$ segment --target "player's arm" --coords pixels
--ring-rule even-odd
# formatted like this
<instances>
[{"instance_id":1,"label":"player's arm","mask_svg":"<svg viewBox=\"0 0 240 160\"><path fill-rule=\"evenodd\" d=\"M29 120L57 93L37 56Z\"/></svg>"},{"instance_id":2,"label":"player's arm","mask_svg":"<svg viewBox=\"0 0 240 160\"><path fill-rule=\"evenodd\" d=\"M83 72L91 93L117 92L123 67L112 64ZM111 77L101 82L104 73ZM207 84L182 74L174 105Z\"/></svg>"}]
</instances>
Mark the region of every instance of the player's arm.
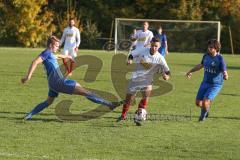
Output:
<instances>
[{"instance_id":1,"label":"player's arm","mask_svg":"<svg viewBox=\"0 0 240 160\"><path fill-rule=\"evenodd\" d=\"M228 73L229 72L225 71L224 70L223 75L224 80L228 80L228 76L229 78L228 74Z\"/></svg>"},{"instance_id":2,"label":"player's arm","mask_svg":"<svg viewBox=\"0 0 240 160\"><path fill-rule=\"evenodd\" d=\"M81 40L80 32L77 28L76 39L76 46L75 50L77 53L78 50L79 44L80 46Z\"/></svg>"},{"instance_id":3,"label":"player's arm","mask_svg":"<svg viewBox=\"0 0 240 160\"><path fill-rule=\"evenodd\" d=\"M170 76L171 75L170 70L165 59L163 57L162 62L162 64L160 64L160 68L162 73L162 78L165 80L169 80Z\"/></svg>"},{"instance_id":4,"label":"player's arm","mask_svg":"<svg viewBox=\"0 0 240 160\"><path fill-rule=\"evenodd\" d=\"M66 33L64 32L66 32L64 28L63 34L60 41L60 47L64 42L66 37Z\"/></svg>"},{"instance_id":5,"label":"player's arm","mask_svg":"<svg viewBox=\"0 0 240 160\"><path fill-rule=\"evenodd\" d=\"M195 66L186 73L186 76L189 78L191 78L193 72L195 72L203 68L203 64L199 64Z\"/></svg>"},{"instance_id":6,"label":"player's arm","mask_svg":"<svg viewBox=\"0 0 240 160\"><path fill-rule=\"evenodd\" d=\"M223 58L224 57L221 57L220 62L221 62L220 65L223 75L224 80L228 80L228 79L229 75L228 77L227 67L225 62Z\"/></svg>"},{"instance_id":7,"label":"player's arm","mask_svg":"<svg viewBox=\"0 0 240 160\"><path fill-rule=\"evenodd\" d=\"M130 41L135 42L137 39L137 33L136 29L134 29L132 35L130 37Z\"/></svg>"},{"instance_id":8,"label":"player's arm","mask_svg":"<svg viewBox=\"0 0 240 160\"><path fill-rule=\"evenodd\" d=\"M73 59L71 55L66 55L58 54L56 55L57 59L68 59L72 61L73 61Z\"/></svg>"},{"instance_id":9,"label":"player's arm","mask_svg":"<svg viewBox=\"0 0 240 160\"><path fill-rule=\"evenodd\" d=\"M21 81L22 83L26 83L27 81L31 79L32 75L37 67L38 65L39 64L43 62L42 58L39 56L37 58L33 60L28 70L28 71L27 75L22 78Z\"/></svg>"},{"instance_id":10,"label":"player's arm","mask_svg":"<svg viewBox=\"0 0 240 160\"><path fill-rule=\"evenodd\" d=\"M166 35L164 35L165 43L165 47L166 45L165 50L166 54L168 55L169 54L168 50L168 46L167 39Z\"/></svg>"},{"instance_id":11,"label":"player's arm","mask_svg":"<svg viewBox=\"0 0 240 160\"><path fill-rule=\"evenodd\" d=\"M132 64L134 59L134 58L138 57L141 53L142 52L142 48L138 49L136 49L130 52L130 54L128 56L127 61L127 65Z\"/></svg>"}]
</instances>

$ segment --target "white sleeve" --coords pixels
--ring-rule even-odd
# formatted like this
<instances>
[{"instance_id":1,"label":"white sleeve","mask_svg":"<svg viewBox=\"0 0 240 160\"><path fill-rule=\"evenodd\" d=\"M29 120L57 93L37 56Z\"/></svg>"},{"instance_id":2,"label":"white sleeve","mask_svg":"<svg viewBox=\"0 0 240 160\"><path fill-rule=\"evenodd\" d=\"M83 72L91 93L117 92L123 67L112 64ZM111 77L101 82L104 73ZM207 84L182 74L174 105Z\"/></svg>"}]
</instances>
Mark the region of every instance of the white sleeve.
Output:
<instances>
[{"instance_id":1,"label":"white sleeve","mask_svg":"<svg viewBox=\"0 0 240 160\"><path fill-rule=\"evenodd\" d=\"M130 52L132 53L130 53L133 57L134 58L138 57L143 51L144 48L143 48L139 47L141 48L137 48L134 50Z\"/></svg>"},{"instance_id":2,"label":"white sleeve","mask_svg":"<svg viewBox=\"0 0 240 160\"><path fill-rule=\"evenodd\" d=\"M64 29L60 42L60 46L64 43L66 35L65 31L66 33L66 29Z\"/></svg>"},{"instance_id":3,"label":"white sleeve","mask_svg":"<svg viewBox=\"0 0 240 160\"><path fill-rule=\"evenodd\" d=\"M76 38L77 44L76 44L77 46L78 48L81 42L81 38L79 29L77 29Z\"/></svg>"},{"instance_id":4,"label":"white sleeve","mask_svg":"<svg viewBox=\"0 0 240 160\"><path fill-rule=\"evenodd\" d=\"M166 61L165 58L164 59L162 56L161 61L159 65L160 69L159 67L159 72L161 73L165 72L164 73L171 71L170 70Z\"/></svg>"},{"instance_id":5,"label":"white sleeve","mask_svg":"<svg viewBox=\"0 0 240 160\"><path fill-rule=\"evenodd\" d=\"M135 34L134 33L133 38L138 39L140 30L137 30Z\"/></svg>"}]
</instances>

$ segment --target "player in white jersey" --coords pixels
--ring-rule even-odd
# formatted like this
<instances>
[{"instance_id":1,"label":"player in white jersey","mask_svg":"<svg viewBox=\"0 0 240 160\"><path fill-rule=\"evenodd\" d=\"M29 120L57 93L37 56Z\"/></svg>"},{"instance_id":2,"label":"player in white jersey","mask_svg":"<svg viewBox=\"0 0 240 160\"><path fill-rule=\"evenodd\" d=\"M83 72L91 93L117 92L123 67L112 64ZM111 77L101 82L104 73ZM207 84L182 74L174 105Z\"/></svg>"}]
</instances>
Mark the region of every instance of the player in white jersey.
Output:
<instances>
[{"instance_id":1,"label":"player in white jersey","mask_svg":"<svg viewBox=\"0 0 240 160\"><path fill-rule=\"evenodd\" d=\"M161 73L164 80L168 80L170 77L170 71L168 66L163 56L159 54L158 50L160 46L160 40L156 38L153 38L151 42L151 48L138 48L132 51L129 56L128 59L127 64L132 64L134 59L136 63L136 68L129 83L126 96L125 103L124 103L121 116L118 119L118 121L125 120L126 118L127 113L131 104L134 100L136 92L139 91L142 93L142 98L139 104L138 109L138 110L143 109L141 108L146 109L152 88L153 78L154 74L159 73Z\"/></svg>"},{"instance_id":2,"label":"player in white jersey","mask_svg":"<svg viewBox=\"0 0 240 160\"><path fill-rule=\"evenodd\" d=\"M137 31L131 39L133 42L136 41L136 48L149 47L150 45L150 41L152 40L153 36L153 35L152 31L148 30L149 26L149 23L147 22L143 22L143 29L141 30L137 30Z\"/></svg>"},{"instance_id":3,"label":"player in white jersey","mask_svg":"<svg viewBox=\"0 0 240 160\"><path fill-rule=\"evenodd\" d=\"M69 21L69 26L65 28L61 39L60 44L61 46L64 42L64 48L62 54L65 55L71 55L73 59L78 56L77 55L78 47L79 47L81 40L80 36L80 32L79 29L74 26L75 24L75 22L73 18L72 17ZM70 61L70 66L68 66L68 64L67 59L63 59L63 62L66 69L66 73L65 74L70 76L72 75L72 71L74 66L74 61Z\"/></svg>"}]
</instances>

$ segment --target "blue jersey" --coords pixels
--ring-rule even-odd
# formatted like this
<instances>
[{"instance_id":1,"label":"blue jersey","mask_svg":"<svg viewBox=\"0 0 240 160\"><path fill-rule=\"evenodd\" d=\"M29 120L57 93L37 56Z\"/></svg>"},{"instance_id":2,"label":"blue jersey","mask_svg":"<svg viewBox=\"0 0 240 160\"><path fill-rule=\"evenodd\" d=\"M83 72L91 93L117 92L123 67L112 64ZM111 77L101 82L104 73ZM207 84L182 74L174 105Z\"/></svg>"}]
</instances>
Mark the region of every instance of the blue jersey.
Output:
<instances>
[{"instance_id":1,"label":"blue jersey","mask_svg":"<svg viewBox=\"0 0 240 160\"><path fill-rule=\"evenodd\" d=\"M158 34L155 36L161 40L161 47L159 48L166 48L166 44L167 38L165 34L163 32L162 34Z\"/></svg>"},{"instance_id":2,"label":"blue jersey","mask_svg":"<svg viewBox=\"0 0 240 160\"><path fill-rule=\"evenodd\" d=\"M63 76L60 70L59 65L57 61L57 59L55 55L53 54L51 50L46 49L46 50L43 51L39 56L42 58L45 69L47 74L48 80L49 81L53 81L63 78Z\"/></svg>"},{"instance_id":3,"label":"blue jersey","mask_svg":"<svg viewBox=\"0 0 240 160\"><path fill-rule=\"evenodd\" d=\"M161 55L165 57L166 53L166 44L167 38L165 34L158 34L155 36L161 40L161 45L159 49L158 50L158 51Z\"/></svg>"},{"instance_id":4,"label":"blue jersey","mask_svg":"<svg viewBox=\"0 0 240 160\"><path fill-rule=\"evenodd\" d=\"M203 57L201 63L204 67L204 75L203 82L205 82L211 84L216 84L220 85L223 84L223 72L226 71L226 65L223 58L220 54L218 54L214 57L213 57L207 53Z\"/></svg>"},{"instance_id":5,"label":"blue jersey","mask_svg":"<svg viewBox=\"0 0 240 160\"><path fill-rule=\"evenodd\" d=\"M57 57L53 54L51 50L47 49L46 49L38 56L41 57L43 61L43 64L45 68L47 74L49 89L50 87L49 96L54 97L58 96L58 92L66 93L68 94L72 94L75 88L76 82L76 81L71 80L64 78L59 67L59 65L57 61ZM54 94L54 95L52 94L53 92Z\"/></svg>"}]
</instances>

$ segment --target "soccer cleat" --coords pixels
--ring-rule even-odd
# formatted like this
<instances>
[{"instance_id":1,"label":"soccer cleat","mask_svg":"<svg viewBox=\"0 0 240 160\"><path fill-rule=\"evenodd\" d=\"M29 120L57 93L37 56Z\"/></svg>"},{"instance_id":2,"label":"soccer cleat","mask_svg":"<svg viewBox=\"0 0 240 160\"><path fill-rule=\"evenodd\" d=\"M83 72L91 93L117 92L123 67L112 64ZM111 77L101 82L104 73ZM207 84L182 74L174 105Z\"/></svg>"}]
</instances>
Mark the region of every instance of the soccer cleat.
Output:
<instances>
[{"instance_id":1,"label":"soccer cleat","mask_svg":"<svg viewBox=\"0 0 240 160\"><path fill-rule=\"evenodd\" d=\"M121 122L127 119L127 117L126 116L122 116L122 115L118 117L116 122Z\"/></svg>"},{"instance_id":2,"label":"soccer cleat","mask_svg":"<svg viewBox=\"0 0 240 160\"><path fill-rule=\"evenodd\" d=\"M115 109L117 107L121 106L124 102L125 101L121 101L117 102L111 102L111 106L109 106L111 110Z\"/></svg>"},{"instance_id":3,"label":"soccer cleat","mask_svg":"<svg viewBox=\"0 0 240 160\"><path fill-rule=\"evenodd\" d=\"M31 114L33 113L28 113L24 118L24 120L31 120L33 115Z\"/></svg>"},{"instance_id":4,"label":"soccer cleat","mask_svg":"<svg viewBox=\"0 0 240 160\"><path fill-rule=\"evenodd\" d=\"M209 117L209 113L208 111L205 117L208 118Z\"/></svg>"},{"instance_id":5,"label":"soccer cleat","mask_svg":"<svg viewBox=\"0 0 240 160\"><path fill-rule=\"evenodd\" d=\"M199 122L203 122L205 119L205 117L199 117Z\"/></svg>"}]
</instances>

